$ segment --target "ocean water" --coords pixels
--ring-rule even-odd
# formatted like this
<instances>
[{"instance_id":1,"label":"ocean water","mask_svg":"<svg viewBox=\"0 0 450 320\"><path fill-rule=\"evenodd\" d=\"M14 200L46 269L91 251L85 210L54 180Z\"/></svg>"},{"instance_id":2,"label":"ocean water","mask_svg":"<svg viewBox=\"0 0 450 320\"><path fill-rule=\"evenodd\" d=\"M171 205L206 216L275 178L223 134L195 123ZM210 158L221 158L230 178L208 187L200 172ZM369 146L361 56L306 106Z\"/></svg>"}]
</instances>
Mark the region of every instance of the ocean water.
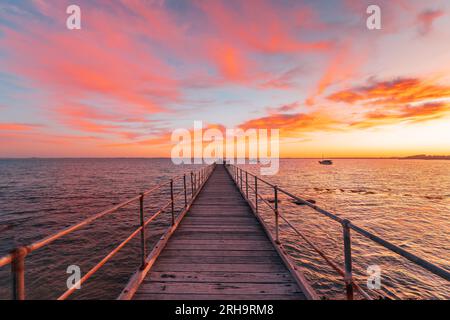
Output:
<instances>
[{"instance_id":1,"label":"ocean water","mask_svg":"<svg viewBox=\"0 0 450 320\"><path fill-rule=\"evenodd\" d=\"M334 166L322 166L312 159L283 159L280 163L280 173L266 179L303 198L316 200L317 205L329 210L427 260L450 270L450 161L337 159ZM176 175L197 169L201 166L174 166L169 159L0 159L0 255L5 254L18 245L31 243L123 201ZM128 236L139 224L137 202L29 255L26 261L27 299L54 299L64 292L68 275L66 271L68 266L77 265L85 272L94 266L112 249ZM365 289L368 266L379 266L381 271L381 289L378 293L384 297L408 299L450 299L450 290L447 282L372 242L353 233L352 238L355 279ZM323 250L327 256L339 265L343 265L342 232L340 225L304 206L297 205L281 194L280 211L294 224L296 228ZM139 236L89 279L72 297L80 299L115 299L139 265ZM320 295L330 299L344 298L343 281L310 247L289 228L281 224L281 240ZM157 241L170 223L170 212L165 212L147 228L149 248ZM145 199L146 215L150 216L158 207L169 200L169 189L166 185L157 193ZM0 268L0 299L7 299L11 296L9 266ZM273 226L273 214L260 203L261 213L269 225ZM268 198L273 197L273 190L259 186L259 190ZM246 165L247 170L259 173L258 167ZM179 180L174 186L179 193L181 185ZM182 200L176 206L181 209Z\"/></svg>"}]
</instances>

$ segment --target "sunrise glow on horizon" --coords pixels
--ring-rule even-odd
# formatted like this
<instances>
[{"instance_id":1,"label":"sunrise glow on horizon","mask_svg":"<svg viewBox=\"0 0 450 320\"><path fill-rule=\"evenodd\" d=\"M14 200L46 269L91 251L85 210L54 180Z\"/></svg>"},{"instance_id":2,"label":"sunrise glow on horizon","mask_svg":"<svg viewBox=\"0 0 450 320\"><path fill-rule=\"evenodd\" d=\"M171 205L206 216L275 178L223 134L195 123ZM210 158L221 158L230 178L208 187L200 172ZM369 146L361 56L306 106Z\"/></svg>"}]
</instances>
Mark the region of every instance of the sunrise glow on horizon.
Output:
<instances>
[{"instance_id":1,"label":"sunrise glow on horizon","mask_svg":"<svg viewBox=\"0 0 450 320\"><path fill-rule=\"evenodd\" d=\"M444 0L426 1L382 0L376 1L382 10L382 30L368 30L366 7L374 1L285 1L265 0L233 1L130 0L116 1L75 1L82 8L82 30L66 29L66 9L73 1L21 1L8 0L0 2L0 157L170 157L171 133L178 128L192 129L194 121L201 120L210 127L251 129L280 129L280 157L384 157L407 156L417 154L450 155L450 3Z\"/></svg>"}]
</instances>

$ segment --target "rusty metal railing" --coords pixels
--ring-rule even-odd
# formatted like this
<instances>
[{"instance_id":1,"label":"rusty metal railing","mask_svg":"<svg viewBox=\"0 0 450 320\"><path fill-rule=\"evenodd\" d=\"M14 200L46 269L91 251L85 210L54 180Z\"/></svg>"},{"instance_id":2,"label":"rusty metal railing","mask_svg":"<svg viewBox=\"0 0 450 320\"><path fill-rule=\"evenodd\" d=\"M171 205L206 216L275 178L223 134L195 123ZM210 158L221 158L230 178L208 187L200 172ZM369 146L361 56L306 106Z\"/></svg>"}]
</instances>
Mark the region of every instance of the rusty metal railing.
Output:
<instances>
[{"instance_id":1,"label":"rusty metal railing","mask_svg":"<svg viewBox=\"0 0 450 320\"><path fill-rule=\"evenodd\" d=\"M397 246L366 230L355 225L347 219L343 219L334 214L315 205L249 172L242 169L235 165L227 165L228 171L232 178L244 197L258 216L259 214L259 203L258 199L274 212L275 242L280 245L279 230L280 219L282 220L316 252L344 279L346 290L347 299L351 301L354 297L354 290L358 291L365 299L371 299L373 298L357 284L353 276L351 230L395 253L403 257L430 272L450 282L450 273L446 270L419 257ZM330 219L341 224L343 233L344 253L344 268L340 267L330 259L315 245L294 226L284 215L280 214L279 203L278 198L280 192L297 202L307 206ZM273 205L258 192L258 182L261 182L273 189ZM253 203L249 197L249 190L253 191L255 200ZM249 177L253 178L253 182L249 181Z\"/></svg>"},{"instance_id":2,"label":"rusty metal railing","mask_svg":"<svg viewBox=\"0 0 450 320\"><path fill-rule=\"evenodd\" d=\"M184 208L186 208L193 200L203 185L208 179L215 167L215 163L194 172L190 171L190 186L188 184L186 174L177 176L146 191L111 208L96 214L72 226L29 245L16 248L9 254L0 258L0 267L11 264L12 286L12 298L15 300L25 300L25 260L27 255L85 226L134 202L139 201L139 217L140 225L124 240L91 269L77 282L65 292L59 296L58 300L65 300L81 285L85 282L103 266L107 262L117 254L122 248L139 234L141 237L140 245L141 249L141 268L144 268L147 254L145 228L149 224L170 207L172 226L175 222L175 201L180 197L184 197ZM151 194L167 185L170 185L170 200L149 218L145 220L144 215L144 200L146 196ZM174 182L182 180L182 189L178 194L174 195ZM190 187L190 197L187 195Z\"/></svg>"}]
</instances>

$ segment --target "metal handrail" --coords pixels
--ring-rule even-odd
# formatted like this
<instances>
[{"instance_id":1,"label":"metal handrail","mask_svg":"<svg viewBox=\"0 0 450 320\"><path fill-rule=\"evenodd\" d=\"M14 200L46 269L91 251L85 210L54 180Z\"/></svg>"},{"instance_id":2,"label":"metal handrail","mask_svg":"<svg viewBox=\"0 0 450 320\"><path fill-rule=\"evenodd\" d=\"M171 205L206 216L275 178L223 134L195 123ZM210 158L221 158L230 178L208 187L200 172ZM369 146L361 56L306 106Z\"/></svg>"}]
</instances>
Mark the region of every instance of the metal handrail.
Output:
<instances>
[{"instance_id":1,"label":"metal handrail","mask_svg":"<svg viewBox=\"0 0 450 320\"><path fill-rule=\"evenodd\" d=\"M283 215L278 212L279 217L299 236L304 239L306 243L312 247L335 271L344 277L345 273L340 267L325 255L323 251L322 251L315 245L303 234ZM255 197L256 195L273 211L275 210L265 198L256 191L258 190L250 186L247 187L255 192ZM357 291L367 299L372 299L358 284L353 282L353 286L355 287ZM259 177L255 177L256 180Z\"/></svg>"},{"instance_id":2,"label":"metal handrail","mask_svg":"<svg viewBox=\"0 0 450 320\"><path fill-rule=\"evenodd\" d=\"M255 202L254 206L256 214L259 214L258 197L275 213L275 227L276 241L279 242L279 218L281 218L295 233L306 241L334 270L344 277L346 287L347 299L353 299L353 289L355 289L367 299L372 299L354 280L352 269L351 242L351 238L350 229L391 251L405 258L428 271L450 282L450 273L446 270L415 255L381 238L366 230L355 225L350 221L342 218L307 201L249 172L242 169L235 165L229 164L228 170L236 185L240 189L242 194L250 204L253 204L249 197L248 189L254 191ZM344 269L342 269L331 260L315 245L305 236L285 217L279 213L278 202L278 195L279 191L292 199L309 207L315 211L341 224L343 229L344 251ZM258 181L262 182L274 189L274 206L271 206L269 202L258 192ZM254 177L254 188L249 184L248 177ZM245 182L243 178L245 175Z\"/></svg>"},{"instance_id":3,"label":"metal handrail","mask_svg":"<svg viewBox=\"0 0 450 320\"><path fill-rule=\"evenodd\" d=\"M111 208L96 214L74 225L60 231L34 243L14 249L11 253L0 258L0 267L11 264L12 281L13 291L13 299L18 300L25 300L25 272L24 263L27 255L61 238L66 235L78 230L85 226L134 202L139 200L140 226L136 229L123 241L109 253L96 265L92 268L76 283L59 297L58 300L64 300L70 296L78 287L86 281L115 255L138 234L141 233L141 268L145 267L146 247L145 227L155 219L170 206L173 226L175 219L175 210L174 206L175 202L179 197L184 196L184 208L188 207L188 187L186 173L175 177L166 182L157 185L139 194L139 195L125 201ZM144 220L144 197L170 184L170 193L171 199L154 214L146 220ZM191 194L190 201L192 201L196 193L208 179L213 171L216 164L214 163L195 172L190 171L191 181ZM183 184L182 189L178 194L174 195L174 181L180 180L183 177Z\"/></svg>"}]
</instances>

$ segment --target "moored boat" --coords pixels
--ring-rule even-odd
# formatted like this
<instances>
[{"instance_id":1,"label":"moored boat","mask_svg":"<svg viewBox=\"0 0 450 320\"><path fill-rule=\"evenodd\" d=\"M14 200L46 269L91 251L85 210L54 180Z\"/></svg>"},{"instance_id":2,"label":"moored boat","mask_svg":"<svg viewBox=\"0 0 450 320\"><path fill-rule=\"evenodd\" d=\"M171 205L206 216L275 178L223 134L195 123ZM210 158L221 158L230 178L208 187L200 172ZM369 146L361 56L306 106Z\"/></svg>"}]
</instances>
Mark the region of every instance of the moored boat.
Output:
<instances>
[{"instance_id":1,"label":"moored boat","mask_svg":"<svg viewBox=\"0 0 450 320\"><path fill-rule=\"evenodd\" d=\"M333 163L333 161L331 160L322 160L318 162L322 165L332 165Z\"/></svg>"}]
</instances>

